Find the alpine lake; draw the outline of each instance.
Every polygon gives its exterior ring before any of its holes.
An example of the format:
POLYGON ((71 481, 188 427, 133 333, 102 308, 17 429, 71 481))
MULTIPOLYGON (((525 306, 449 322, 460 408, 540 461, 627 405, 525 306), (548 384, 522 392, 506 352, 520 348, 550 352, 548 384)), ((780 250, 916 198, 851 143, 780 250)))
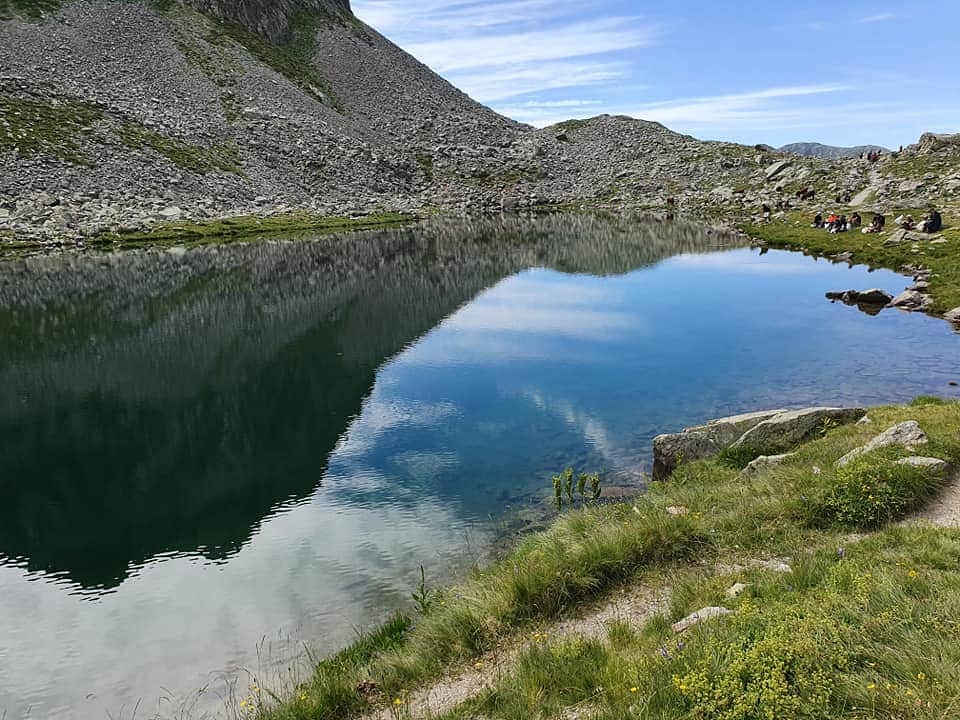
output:
POLYGON ((693 226, 611 218, 554 216, 527 220, 432 222, 369 233, 98 254, 69 254, 0 261, 0 718, 84 718, 218 717, 236 688, 277 677, 339 648, 411 601, 423 567, 428 585, 448 584, 511 546, 517 534, 550 520, 551 476, 566 467, 602 472, 605 495, 612 499, 642 492, 654 435, 725 415, 772 407, 903 402, 920 395, 960 396, 960 336, 941 320, 889 309, 875 316, 824 299, 825 291, 879 287, 896 295, 910 280, 895 273, 744 246, 742 240, 693 226))

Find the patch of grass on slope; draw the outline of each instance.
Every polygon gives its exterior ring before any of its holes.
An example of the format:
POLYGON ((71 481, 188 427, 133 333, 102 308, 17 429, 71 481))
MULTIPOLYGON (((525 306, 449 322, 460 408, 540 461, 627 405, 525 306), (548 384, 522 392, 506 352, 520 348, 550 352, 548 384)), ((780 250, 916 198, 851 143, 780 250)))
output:
POLYGON ((230 40, 242 46, 256 58, 273 69, 316 100, 328 104, 340 113, 344 110, 342 102, 328 82, 316 67, 313 60, 316 44, 316 32, 329 20, 325 14, 300 7, 290 19, 291 38, 276 44, 236 23, 224 21, 213 21, 207 40, 215 44, 222 44, 230 40))
POLYGON ((18 16, 32 20, 39 20, 59 9, 63 4, 64 0, 0 0, 0 19, 11 19, 18 16))
MULTIPOLYGON (((946 243, 934 245, 927 241, 885 246, 884 241, 895 228, 891 228, 893 216, 901 211, 887 212, 888 230, 885 234, 863 234, 859 231, 833 234, 810 226, 811 217, 792 214, 783 220, 759 225, 745 224, 740 228, 751 236, 762 240, 772 247, 787 248, 802 248, 812 253, 824 255, 834 255, 850 251, 854 262, 889 268, 898 271, 905 265, 921 265, 931 270, 930 293, 933 299, 935 312, 944 312, 960 306, 960 229, 957 218, 944 215, 945 230, 940 233, 947 239, 946 243)), ((925 213, 915 209, 912 214, 916 218, 922 217, 925 213)), ((869 223, 870 213, 864 215, 864 222, 869 223)))
POLYGON ((199 174, 205 174, 216 170, 241 175, 239 151, 235 145, 218 145, 207 147, 187 143, 180 140, 164 136, 136 123, 126 122, 118 128, 117 135, 124 144, 133 149, 151 149, 163 156, 177 167, 199 174))
POLYGON ((0 151, 15 151, 25 156, 45 154, 76 164, 85 165, 90 164, 80 150, 79 139, 92 131, 91 125, 102 118, 102 112, 95 106, 78 102, 57 103, 0 95, 0 151))

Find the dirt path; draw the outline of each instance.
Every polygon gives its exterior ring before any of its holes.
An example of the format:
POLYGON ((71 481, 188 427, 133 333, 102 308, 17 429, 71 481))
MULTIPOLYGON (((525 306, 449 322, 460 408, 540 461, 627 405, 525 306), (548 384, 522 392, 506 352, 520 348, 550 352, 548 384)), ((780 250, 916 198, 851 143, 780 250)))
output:
POLYGON ((932 503, 914 517, 910 522, 930 523, 937 526, 953 528, 960 528, 960 473, 955 473, 952 480, 932 503))
POLYGON ((367 716, 363 720, 393 720, 399 715, 414 720, 443 714, 485 689, 494 687, 510 669, 524 651, 539 643, 567 637, 605 639, 607 623, 614 620, 622 620, 639 627, 653 616, 665 610, 668 600, 667 591, 643 586, 624 589, 598 607, 575 617, 563 619, 537 630, 528 630, 526 635, 509 637, 502 645, 471 664, 438 680, 429 686, 415 691, 408 696, 399 714, 391 705, 367 716))

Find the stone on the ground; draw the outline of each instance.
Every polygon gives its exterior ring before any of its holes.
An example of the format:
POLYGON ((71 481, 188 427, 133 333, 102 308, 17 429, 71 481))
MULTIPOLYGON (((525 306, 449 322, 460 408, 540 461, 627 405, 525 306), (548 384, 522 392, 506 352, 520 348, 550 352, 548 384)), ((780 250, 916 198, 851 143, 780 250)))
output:
POLYGON ((924 310, 928 308, 932 305, 932 300, 928 294, 914 290, 907 290, 902 293, 890 301, 889 306, 909 310, 924 310))
POLYGON ((765 172, 766 180, 773 180, 793 165, 790 160, 780 160, 769 166, 765 172))
POLYGON ((755 425, 731 445, 729 449, 754 456, 778 454, 812 438, 828 423, 841 425, 856 422, 866 414, 866 410, 862 408, 817 407, 780 413, 755 425))
POLYGON ((928 438, 916 421, 911 420, 899 423, 889 428, 866 444, 851 451, 839 459, 835 464, 839 467, 845 466, 855 459, 867 453, 881 448, 893 446, 901 446, 911 450, 928 442, 928 438))
POLYGON ((951 467, 949 463, 939 458, 916 456, 912 456, 898 460, 896 464, 927 470, 936 475, 945 475, 950 471, 951 467))
POLYGON ((769 468, 780 465, 795 455, 795 453, 784 453, 776 455, 761 455, 749 463, 740 473, 740 477, 747 477, 755 475, 769 468))
POLYGON ((158 212, 159 217, 165 220, 178 220, 182 218, 185 212, 179 207, 175 206, 171 206, 163 209, 158 212))
POLYGON ((685 429, 679 433, 659 435, 653 441, 654 464, 653 469, 653 479, 660 480, 667 478, 682 463, 713 457, 759 423, 784 412, 780 409, 738 415, 713 420, 706 424, 685 429))
POLYGON ((873 424, 873 420, 868 416, 866 415, 858 421, 857 420, 856 426, 864 426, 873 424))
POLYGON ((737 597, 741 594, 748 588, 748 584, 740 583, 736 583, 726 590, 725 595, 728 598, 732 599, 737 597))
POLYGON ((948 321, 956 324, 960 324, 960 307, 959 307, 945 313, 944 318, 948 321))
POLYGON ((685 507, 681 506, 670 506, 666 508, 667 514, 672 517, 678 517, 687 516, 689 513, 689 509, 685 507))
POLYGON ((671 626, 674 633, 681 633, 703 621, 722 617, 731 614, 732 611, 724 607, 711 606, 703 608, 689 615, 671 626))

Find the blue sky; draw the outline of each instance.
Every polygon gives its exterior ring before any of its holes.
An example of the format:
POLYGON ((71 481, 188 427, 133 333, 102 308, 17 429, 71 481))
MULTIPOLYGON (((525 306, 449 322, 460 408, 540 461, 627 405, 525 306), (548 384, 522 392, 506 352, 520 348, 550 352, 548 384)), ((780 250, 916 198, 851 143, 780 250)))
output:
POLYGON ((877 143, 892 147, 916 141, 922 131, 960 132, 960 34, 960 4, 957 0, 769 2, 705 0, 631 2, 618 0, 352 0, 356 14, 478 100, 515 119, 537 125, 606 113, 619 113, 661 122, 673 129, 702 138, 777 145, 801 140, 843 145, 877 143))

